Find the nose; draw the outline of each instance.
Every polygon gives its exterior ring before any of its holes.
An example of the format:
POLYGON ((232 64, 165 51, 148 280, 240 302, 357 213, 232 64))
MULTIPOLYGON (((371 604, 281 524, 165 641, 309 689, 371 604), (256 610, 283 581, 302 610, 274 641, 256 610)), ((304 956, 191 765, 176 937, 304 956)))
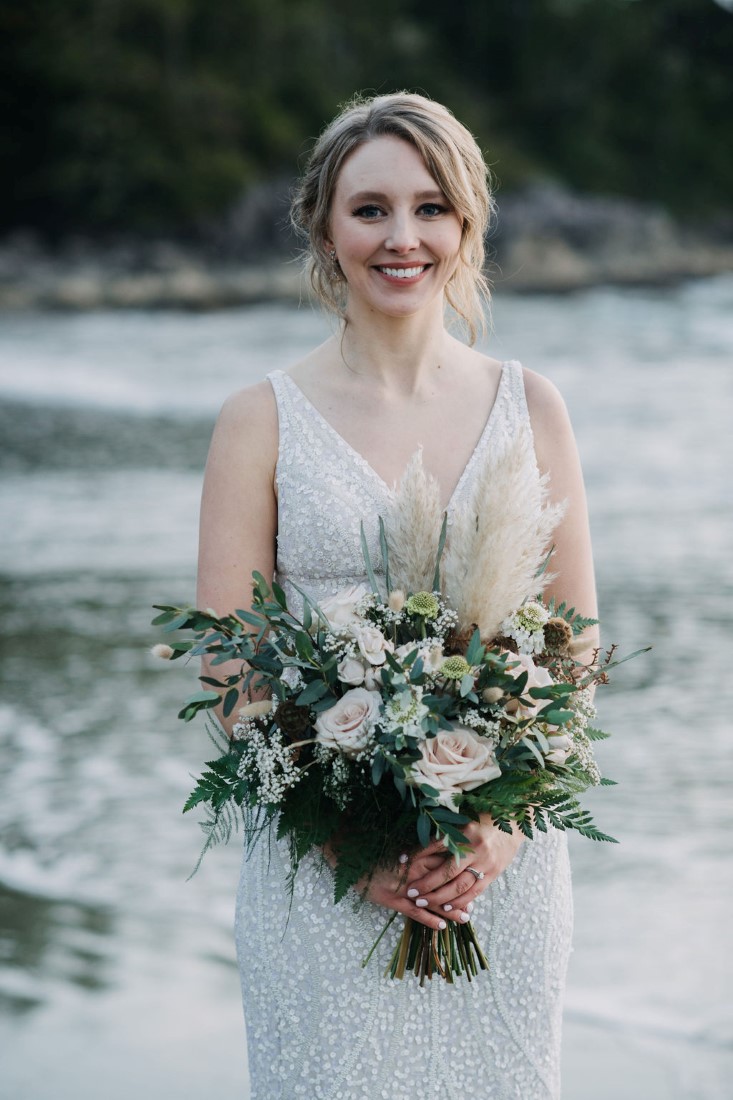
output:
POLYGON ((385 241, 385 247, 391 251, 400 254, 408 253, 418 248, 420 240, 415 223, 410 214, 401 214, 395 213, 390 219, 387 235, 385 241))

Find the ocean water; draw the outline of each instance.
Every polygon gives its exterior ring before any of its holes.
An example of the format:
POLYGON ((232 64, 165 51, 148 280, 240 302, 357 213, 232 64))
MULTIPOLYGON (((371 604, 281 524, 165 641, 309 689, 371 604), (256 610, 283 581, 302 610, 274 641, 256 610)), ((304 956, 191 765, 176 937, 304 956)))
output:
MULTIPOLYGON (((188 883, 200 840, 195 821, 179 813, 193 773, 208 753, 204 732, 175 720, 177 706, 194 681, 194 670, 149 658, 151 604, 192 599, 201 472, 216 411, 227 393, 291 362, 329 332, 318 312, 272 305, 217 314, 149 313, 5 316, 0 321, 0 605, 3 625, 0 712, 0 1095, 3 1100, 117 1100, 171 1095, 190 1100, 206 1091, 246 1099, 246 1058, 230 925, 239 858, 236 845, 213 852, 188 883)), ((596 289, 569 297, 497 298, 488 350, 499 358, 517 358, 557 382, 570 408, 586 475, 605 637, 628 651, 652 643, 654 651, 619 670, 599 698, 602 724, 616 735, 598 749, 604 771, 621 784, 593 795, 598 822, 622 841, 615 847, 572 839, 577 928, 567 996, 564 1087, 565 1100, 720 1100, 733 1094, 733 956, 729 948, 733 893, 730 865, 733 570, 733 278, 725 277, 663 290, 596 289)))

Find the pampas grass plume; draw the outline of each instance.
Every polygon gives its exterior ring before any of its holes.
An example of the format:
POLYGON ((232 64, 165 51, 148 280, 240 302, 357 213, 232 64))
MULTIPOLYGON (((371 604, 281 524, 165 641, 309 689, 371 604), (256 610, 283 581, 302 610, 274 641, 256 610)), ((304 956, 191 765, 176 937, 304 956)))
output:
POLYGON ((495 637, 503 619, 526 600, 538 594, 552 578, 551 574, 538 575, 550 545, 552 532, 564 510, 564 505, 550 505, 547 478, 538 474, 531 435, 528 429, 522 428, 495 461, 486 463, 465 506, 457 508, 450 526, 444 558, 443 580, 444 590, 458 614, 460 627, 476 622, 483 637, 495 637))
POLYGON ((436 479, 425 471, 422 461, 422 450, 420 447, 410 460, 400 483, 393 495, 385 526, 392 585, 409 592, 431 591, 442 518, 440 503, 440 488, 436 479))

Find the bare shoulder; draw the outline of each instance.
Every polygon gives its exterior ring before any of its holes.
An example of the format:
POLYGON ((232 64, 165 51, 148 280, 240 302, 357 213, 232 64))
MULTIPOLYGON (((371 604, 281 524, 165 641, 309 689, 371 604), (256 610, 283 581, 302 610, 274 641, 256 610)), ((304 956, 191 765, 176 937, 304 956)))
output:
POLYGON ((230 425, 262 431, 277 424, 277 409, 273 389, 268 381, 263 381, 234 392, 224 401, 218 420, 230 425))
POLYGON ((577 467, 578 461, 576 442, 566 404, 557 387, 545 377, 527 368, 523 368, 525 391, 538 464, 542 471, 552 471, 556 477, 561 467, 577 467))
POLYGON ((225 400, 217 419, 212 445, 223 445, 234 454, 254 455, 266 461, 277 453, 278 437, 278 418, 276 401, 272 387, 269 382, 263 381, 236 391, 225 400))
POLYGON ((559 390, 550 380, 538 373, 523 366, 524 385, 527 403, 532 423, 549 425, 557 421, 566 422, 568 418, 566 404, 559 390))

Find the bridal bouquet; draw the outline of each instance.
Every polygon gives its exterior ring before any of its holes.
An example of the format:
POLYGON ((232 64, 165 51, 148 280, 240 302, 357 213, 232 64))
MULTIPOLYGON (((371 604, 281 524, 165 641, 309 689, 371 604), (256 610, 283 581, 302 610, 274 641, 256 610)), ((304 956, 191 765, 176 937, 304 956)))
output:
MULTIPOLYGON (((557 514, 544 503, 527 529, 529 542, 478 596, 457 583, 453 602, 445 594, 446 578, 473 565, 470 516, 462 533, 456 516, 451 535, 460 534, 462 563, 450 558, 447 521, 424 530, 425 541, 415 541, 416 518, 396 494, 394 514, 380 521, 380 584, 362 531, 367 584, 350 586, 318 604, 302 592, 302 609, 289 606, 283 589, 255 572, 252 606, 221 617, 208 610, 160 605, 155 623, 167 632, 188 631, 191 637, 160 648, 161 657, 205 656, 209 673, 178 715, 185 720, 221 704, 224 716, 236 715, 232 738, 214 736, 222 750, 201 775, 183 810, 203 804, 208 811, 205 848, 229 837, 243 815, 250 843, 262 825, 274 819, 278 836, 289 844, 293 879, 304 856, 328 843, 336 854, 335 903, 353 887, 362 888, 377 867, 396 867, 400 854, 440 838, 451 855, 464 856, 470 851, 461 827, 487 813, 501 831, 519 828, 528 839, 549 827, 571 829, 595 840, 612 840, 597 828, 577 797, 587 788, 603 782, 593 756, 592 742, 607 735, 595 728, 590 686, 619 661, 596 650, 585 664, 578 659, 579 636, 593 623, 571 608, 542 601, 547 527, 557 514), (525 595, 513 606, 505 605, 524 585, 525 595), (236 670, 216 678, 216 665, 236 670), (429 553, 433 558, 429 583, 425 583, 429 553), (400 542, 400 517, 409 536, 400 542)), ((413 969, 423 980, 436 972, 449 981, 462 973, 469 979, 487 964, 470 922, 435 931, 409 919, 387 970, 393 978, 413 969)), ((420 492, 423 521, 435 520, 434 488, 414 462, 399 489, 409 504, 420 492)))

